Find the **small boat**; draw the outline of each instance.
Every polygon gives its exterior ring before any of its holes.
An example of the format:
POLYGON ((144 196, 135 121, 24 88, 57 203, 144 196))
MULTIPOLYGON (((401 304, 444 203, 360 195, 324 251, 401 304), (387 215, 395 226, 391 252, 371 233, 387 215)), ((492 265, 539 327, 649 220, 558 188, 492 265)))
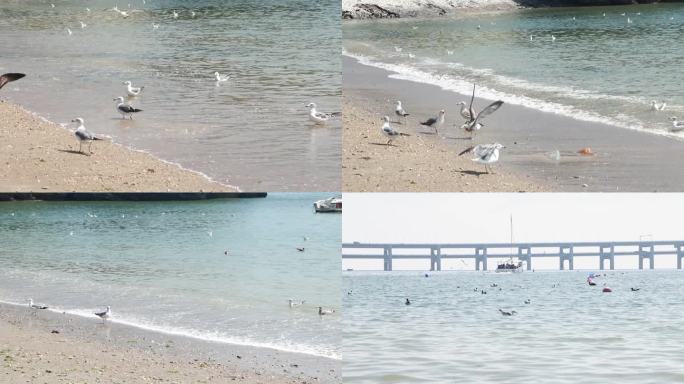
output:
POLYGON ((338 213, 336 212, 342 213, 342 200, 341 196, 330 197, 330 198, 317 201, 314 204, 314 208, 316 213, 326 213, 331 212, 338 213))
POLYGON ((521 262, 520 260, 517 264, 513 263, 512 259, 508 261, 503 263, 498 264, 497 267, 496 272, 499 273, 503 272, 518 273, 523 271, 522 265, 523 266, 522 260, 521 262))

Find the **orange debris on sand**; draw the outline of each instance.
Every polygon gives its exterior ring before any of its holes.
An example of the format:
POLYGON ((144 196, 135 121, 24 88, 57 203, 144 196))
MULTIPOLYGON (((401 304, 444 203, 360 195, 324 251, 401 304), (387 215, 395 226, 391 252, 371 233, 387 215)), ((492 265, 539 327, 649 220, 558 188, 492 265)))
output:
POLYGON ((580 155, 589 156, 595 155, 590 147, 586 147, 581 149, 578 152, 580 155))

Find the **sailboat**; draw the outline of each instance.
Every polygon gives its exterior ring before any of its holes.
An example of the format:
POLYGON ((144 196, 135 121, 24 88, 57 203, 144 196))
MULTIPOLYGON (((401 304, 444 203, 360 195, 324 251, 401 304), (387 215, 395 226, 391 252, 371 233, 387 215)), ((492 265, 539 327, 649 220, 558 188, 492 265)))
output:
POLYGON ((511 249, 509 259, 503 262, 498 264, 496 271, 498 273, 517 273, 523 271, 522 265, 523 265, 522 261, 518 261, 516 265, 513 259, 513 222, 512 213, 510 219, 510 239, 511 249))

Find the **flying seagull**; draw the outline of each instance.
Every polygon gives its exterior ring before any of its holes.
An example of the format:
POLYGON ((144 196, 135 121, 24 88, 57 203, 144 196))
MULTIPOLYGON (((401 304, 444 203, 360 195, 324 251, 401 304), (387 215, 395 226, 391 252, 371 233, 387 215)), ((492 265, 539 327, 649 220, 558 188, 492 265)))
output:
POLYGON ((329 113, 317 112, 315 103, 309 103, 306 107, 310 109, 309 115, 309 119, 317 124, 325 124, 330 118, 334 117, 338 117, 342 114, 339 112, 335 112, 329 113))
POLYGON ((132 97, 134 97, 140 95, 140 94, 144 88, 144 86, 140 87, 133 87, 131 81, 126 81, 122 83, 127 86, 127 94, 132 97))
POLYGON ((390 125, 390 120, 388 116, 384 116, 383 121, 384 119, 384 122, 381 129, 383 134, 388 137, 387 146, 391 145, 392 141, 396 138, 400 136, 409 136, 411 135, 405 133, 399 132, 393 129, 390 125))
POLYGON ((118 103, 116 104, 117 111, 123 116, 121 117, 125 119, 128 116, 132 121, 132 114, 135 113, 140 112, 143 110, 134 108, 130 105, 124 103, 124 99, 123 97, 119 97, 114 99, 113 100, 118 103))
POLYGON ((103 312, 99 312, 93 313, 97 316, 100 317, 103 321, 103 323, 109 318, 111 317, 111 307, 109 306, 107 306, 105 311, 103 312))
POLYGON ((93 134, 85 129, 84 124, 84 120, 81 118, 76 118, 71 121, 77 123, 79 125, 74 133, 77 138, 78 138, 79 142, 79 152, 82 152, 82 143, 86 140, 89 144, 88 149, 88 153, 92 153, 91 150, 92 141, 97 140, 103 140, 97 137, 93 134))
POLYGON ((409 113, 408 113, 403 109, 401 101, 397 100, 396 102, 395 113, 398 117, 400 117, 404 119, 404 122, 406 119, 408 115, 409 117, 409 113))
POLYGON ((467 153, 473 153, 476 157, 471 160, 481 164, 484 164, 486 173, 490 173, 489 172, 488 166, 498 161, 499 157, 499 150, 506 147, 498 143, 494 143, 492 144, 481 144, 476 146, 470 147, 458 154, 460 156, 467 153))
POLYGON ((10 82, 15 81, 24 77, 25 77, 25 74, 21 73, 7 73, 0 76, 0 89, 5 85, 10 82))
POLYGON ((664 102, 660 103, 662 104, 656 104, 658 103, 654 100, 652 100, 651 103, 651 110, 654 111, 661 111, 665 110, 666 107, 666 103, 664 102))
POLYGON ((445 110, 440 110, 437 117, 435 117, 431 118, 424 122, 419 123, 421 124, 421 125, 430 127, 435 129, 435 133, 438 133, 438 128, 440 128, 443 124, 445 120, 445 110))
POLYGON ((678 132, 684 130, 684 123, 679 123, 676 116, 675 118, 674 115, 672 118, 671 116, 672 124, 672 128, 670 128, 670 132, 678 132))
POLYGON ((471 134, 471 139, 473 133, 481 128, 483 125, 480 120, 498 110, 504 102, 500 100, 496 101, 492 103, 476 114, 473 108, 473 103, 475 96, 475 90, 476 86, 473 84, 473 92, 471 98, 470 104, 468 109, 468 113, 470 118, 460 127, 471 134))

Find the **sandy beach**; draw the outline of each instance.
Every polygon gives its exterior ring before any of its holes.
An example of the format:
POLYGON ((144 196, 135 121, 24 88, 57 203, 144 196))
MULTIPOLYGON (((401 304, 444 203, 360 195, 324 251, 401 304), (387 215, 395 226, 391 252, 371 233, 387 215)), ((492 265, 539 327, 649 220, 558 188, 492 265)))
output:
MULTIPOLYGON (((93 142, 91 155, 78 152, 79 144, 72 131, 46 121, 9 102, 0 102, 0 113, 2 120, 0 127, 0 142, 2 146, 0 153, 0 190, 8 192, 196 192, 230 192, 236 189, 212 181, 200 174, 163 161, 143 152, 130 150, 107 139, 93 142)), ((87 143, 82 150, 87 151, 87 143)))
MULTIPOLYGON (((486 128, 480 131, 473 142, 464 139, 464 132, 452 126, 458 118, 458 101, 467 100, 468 96, 441 89, 433 85, 390 78, 391 72, 358 63, 355 59, 344 56, 344 102, 356 106, 346 113, 344 136, 345 144, 343 176, 345 191, 493 191, 538 190, 574 192, 583 191, 599 192, 622 191, 637 192, 678 191, 684 183, 684 173, 678 163, 663 160, 680 157, 682 142, 668 138, 605 124, 584 121, 507 103, 486 120, 486 128), (380 134, 381 118, 385 114, 393 116, 395 100, 401 100, 409 114, 408 127, 393 124, 396 129, 413 135, 398 142, 411 148, 422 142, 423 152, 398 162, 397 148, 388 149, 378 146, 372 151, 369 142, 386 142, 380 134), (468 161, 458 162, 457 154, 472 144, 498 142, 506 146, 494 170, 501 175, 474 175, 483 168, 468 161), (417 123, 436 114, 441 107, 446 110, 445 128, 439 140, 425 133, 429 131, 417 123), (587 147, 591 148, 593 156, 581 156, 578 151, 587 147), (509 181, 502 175, 518 175, 509 181), (558 161, 549 154, 557 152, 559 156, 558 161), (360 104, 367 115, 358 113, 360 104), (415 180, 419 171, 424 181, 415 180), (402 184, 395 185, 393 180, 403 180, 402 184), (398 167, 396 173, 390 172, 391 167, 398 167), (414 175, 396 178, 397 174, 414 175)), ((475 103, 476 108, 483 108, 490 100, 478 99, 475 103)))
POLYGON ((339 382, 339 363, 331 360, 267 350, 263 349, 202 343, 184 338, 148 332, 118 324, 104 324, 96 318, 88 319, 46 311, 32 311, 22 306, 0 304, 0 380, 4 383, 133 383, 156 382, 181 383, 328 383, 339 382))

